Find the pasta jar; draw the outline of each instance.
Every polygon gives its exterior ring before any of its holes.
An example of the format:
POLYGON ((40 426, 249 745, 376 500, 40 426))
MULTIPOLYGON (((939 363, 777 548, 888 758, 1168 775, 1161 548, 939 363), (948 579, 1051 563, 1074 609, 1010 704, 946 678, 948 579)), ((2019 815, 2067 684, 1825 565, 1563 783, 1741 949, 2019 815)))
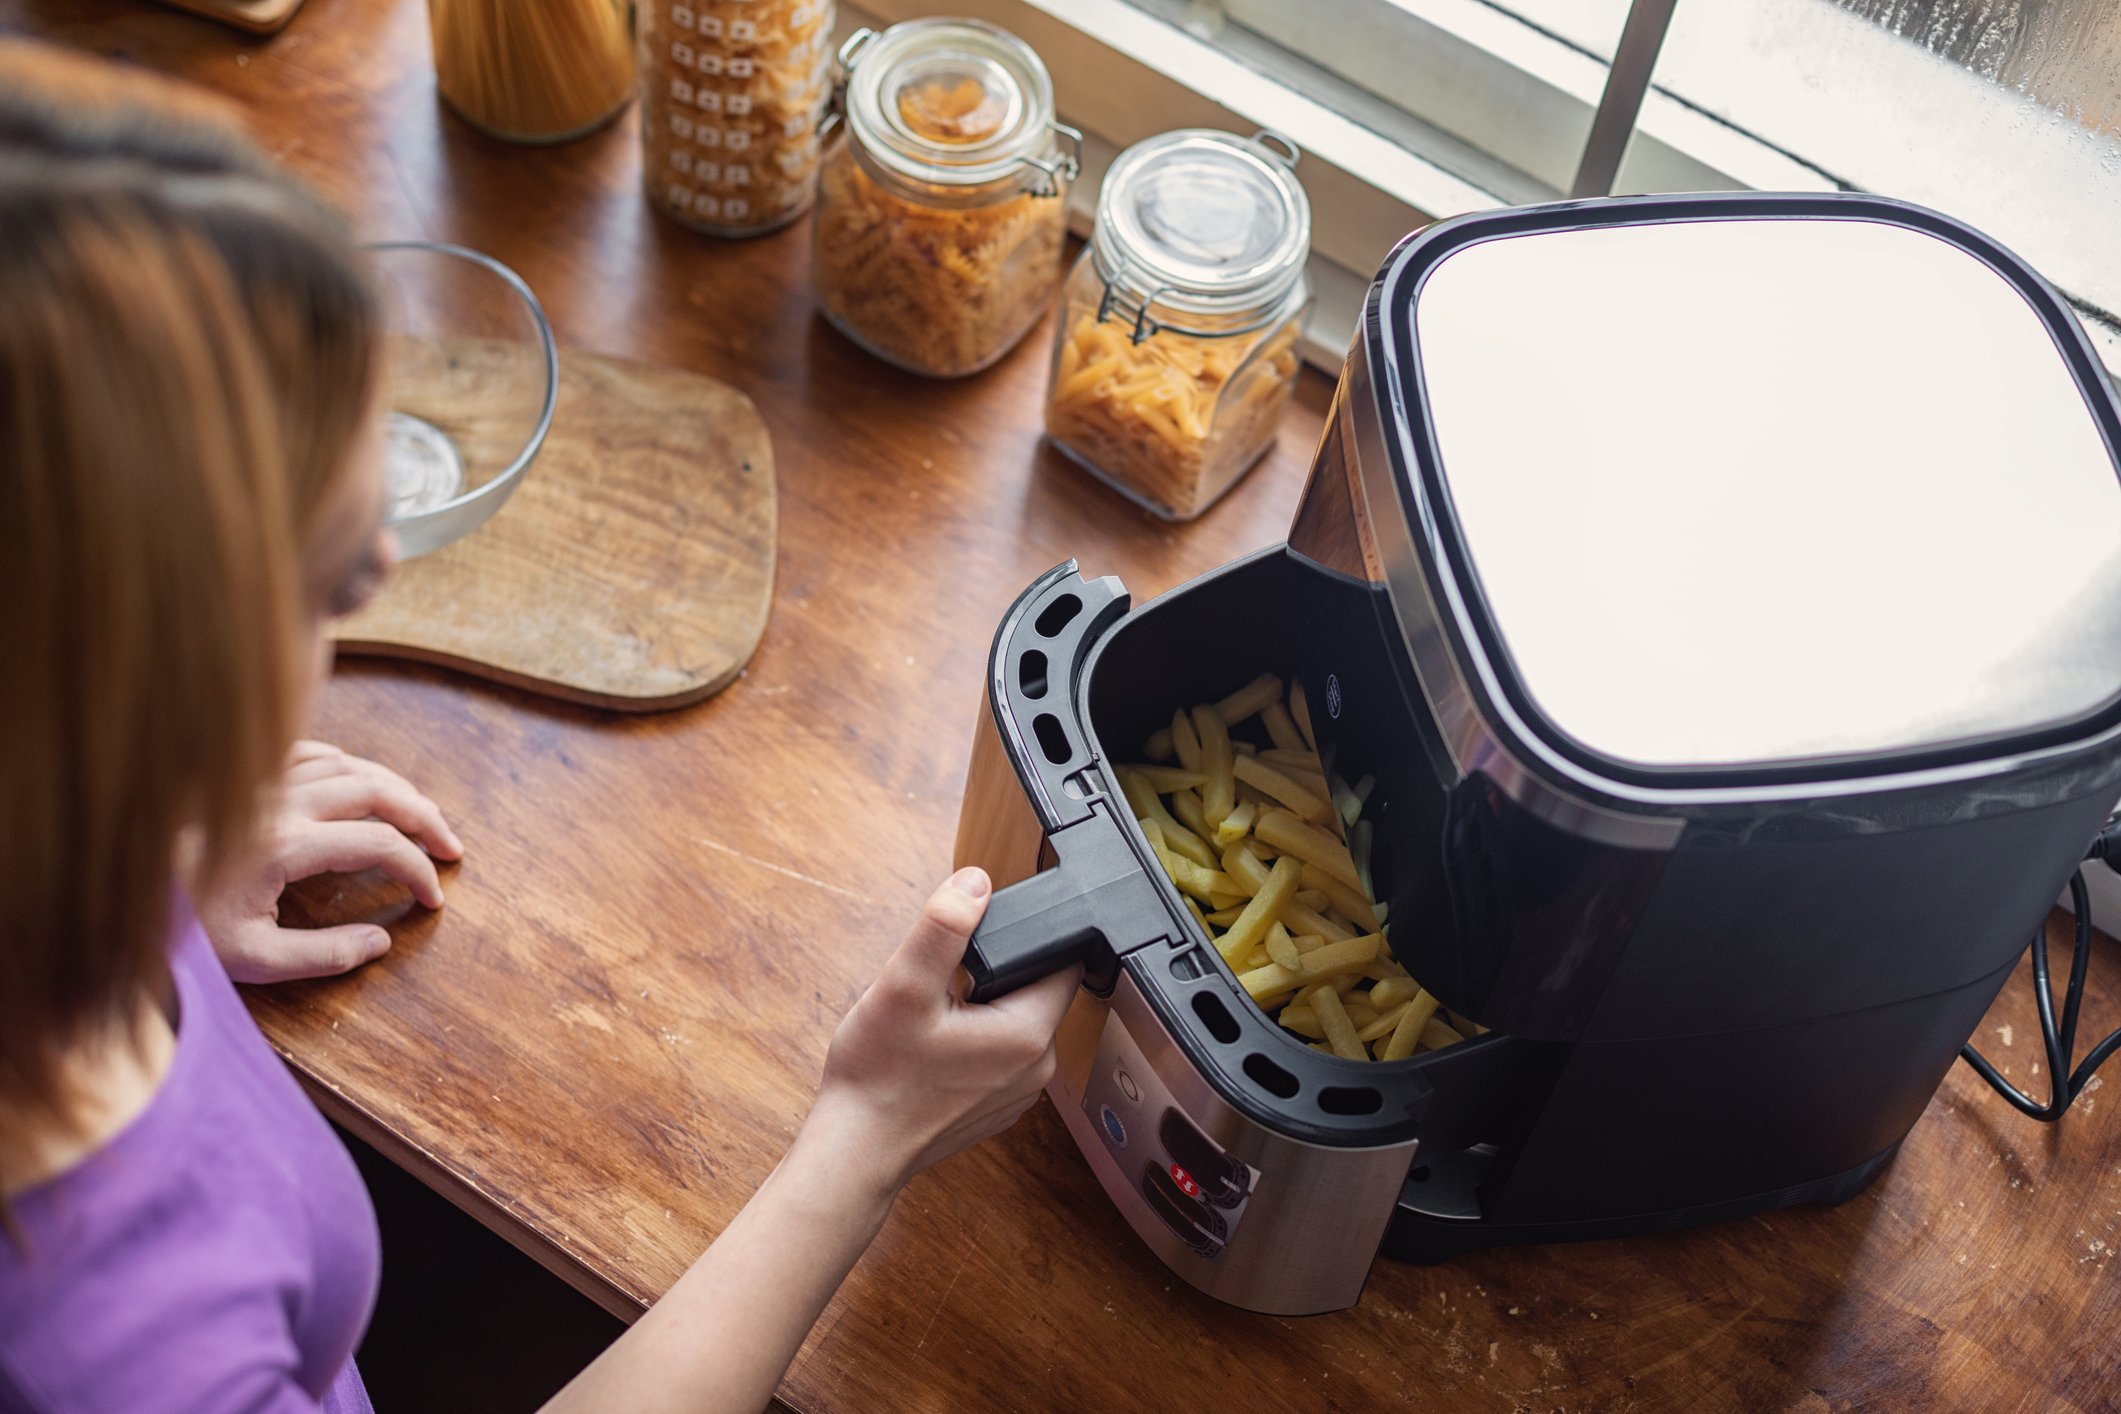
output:
POLYGON ((830 34, 834 20, 834 0, 640 0, 638 15, 643 127, 643 178, 649 203, 681 224, 717 236, 757 235, 787 225, 809 208, 821 153, 819 132, 829 94, 830 34))
POLYGON ((1145 140, 1121 153, 1105 176, 1091 239, 1067 280, 1061 297, 1045 417, 1048 436, 1061 451, 1132 499, 1166 519, 1190 520, 1228 491, 1270 448, 1300 368, 1296 344, 1311 297, 1306 271, 1310 234, 1309 204, 1293 173, 1298 151, 1284 137, 1264 132, 1247 139, 1214 130, 1179 130, 1145 140))
POLYGON ((824 158, 814 233, 813 282, 820 309, 835 327, 876 357, 929 376, 961 376, 986 368, 1014 346, 1045 313, 1062 273, 1065 192, 1079 168, 1080 135, 1055 121, 1050 76, 1035 52, 1008 32, 976 20, 930 19, 897 24, 879 34, 859 30, 842 48, 844 139, 824 158))
POLYGON ((559 0, 536 6, 518 6, 510 0, 429 0, 430 33, 438 93, 466 122, 493 137, 525 143, 557 143, 587 134, 613 118, 635 92, 635 48, 630 0, 559 0))

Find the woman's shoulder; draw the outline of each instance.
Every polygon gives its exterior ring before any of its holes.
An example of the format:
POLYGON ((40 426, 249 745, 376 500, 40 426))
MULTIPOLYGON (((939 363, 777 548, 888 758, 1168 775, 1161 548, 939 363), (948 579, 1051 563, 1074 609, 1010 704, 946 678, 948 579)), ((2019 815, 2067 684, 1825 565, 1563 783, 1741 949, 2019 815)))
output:
POLYGON ((195 922, 187 918, 169 953, 178 1004, 175 1054, 151 1102, 125 1127, 66 1172, 17 1194, 9 1205, 16 1236, 0 1237, 0 1414, 9 1414, 8 1376, 25 1390, 29 1409, 273 1408, 255 1393, 280 1378, 314 1386, 342 1365, 372 1302, 376 1259, 373 1213, 350 1159, 257 1031, 195 922))
POLYGON ((102 1164, 107 1154, 14 1204, 15 1235, 0 1239, 0 1410, 12 1391, 29 1409, 130 1410, 254 1407, 254 1394, 295 1371, 301 1363, 287 1304, 303 1285, 305 1262, 285 1236, 215 1191, 209 1170, 181 1152, 125 1155, 117 1164, 102 1164))

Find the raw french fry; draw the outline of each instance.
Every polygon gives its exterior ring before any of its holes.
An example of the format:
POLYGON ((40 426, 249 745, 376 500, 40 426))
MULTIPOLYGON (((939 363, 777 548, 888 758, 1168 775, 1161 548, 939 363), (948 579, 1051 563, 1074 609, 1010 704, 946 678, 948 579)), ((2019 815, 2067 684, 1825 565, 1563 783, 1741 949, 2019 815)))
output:
POLYGON ((1279 851, 1317 865, 1329 875, 1352 887, 1362 888, 1362 880, 1347 849, 1330 835, 1285 811, 1263 811, 1254 827, 1255 836, 1279 851))
POLYGON ((1284 926, 1277 920, 1269 926, 1264 943, 1264 948, 1271 961, 1292 972, 1301 972, 1300 951, 1284 926))
POLYGON ((1367 1044, 1389 1037, 1405 1014, 1414 1005, 1411 998, 1386 1010, 1378 1011, 1370 1022, 1359 1027, 1358 1038, 1367 1044))
POLYGON ((1376 1020, 1379 1014, 1376 1007, 1363 999, 1368 994, 1357 991, 1351 991, 1343 995, 1343 1001, 1346 1013, 1352 1023, 1360 1030, 1376 1020))
POLYGON ((1353 927, 1342 924, 1292 899, 1282 907, 1280 917, 1293 934, 1315 934, 1333 943, 1359 936, 1353 927))
POLYGON ((1185 769, 1195 771, 1201 770, 1201 750, 1198 735, 1186 713, 1181 708, 1174 715, 1170 731, 1174 750, 1180 764, 1185 769))
POLYGON ((1182 891, 1210 904, 1215 893, 1232 891, 1228 875, 1201 866, 1172 850, 1165 842, 1161 828, 1153 821, 1142 821, 1142 828, 1172 881, 1182 891))
POLYGON ((1226 893, 1218 891, 1211 898, 1210 903, 1218 910, 1233 909, 1241 913, 1249 898, 1241 892, 1226 893))
POLYGON ((1205 917, 1205 922, 1219 929, 1228 927, 1241 915, 1243 905, 1239 905, 1209 913, 1205 917))
POLYGON ((1294 897, 1297 903, 1322 913, 1326 911, 1330 905, 1327 895, 1321 890, 1300 888, 1294 897))
POLYGON ((1277 767, 1292 782, 1326 803, 1329 817, 1337 818, 1337 809, 1325 778, 1293 768, 1277 767))
POLYGON ((1268 706, 1262 713, 1262 720, 1270 739, 1277 749, 1292 750, 1305 749, 1304 742, 1285 706, 1277 702, 1268 706))
POLYGON ((1301 955, 1301 979, 1308 982, 1345 973, 1354 973, 1374 957, 1379 940, 1375 934, 1325 945, 1301 955))
POLYGON ((1161 794, 1168 794, 1181 790, 1199 787, 1205 780, 1205 774, 1176 767, 1155 765, 1132 765, 1119 768, 1134 772, 1146 781, 1153 790, 1161 794))
POLYGON ((1218 862, 1217 856, 1203 839, 1171 817, 1156 792, 1137 770, 1122 766, 1117 773, 1125 796, 1138 820, 1152 821, 1158 826, 1163 846, 1205 869, 1213 870, 1218 862))
POLYGON ((1238 919, 1216 944, 1225 958, 1240 954, 1265 939, 1279 912, 1294 890, 1300 874, 1300 866, 1295 860, 1284 858, 1275 863, 1238 919))
POLYGON ((1207 779, 1201 790, 1204 813, 1211 826, 1219 826, 1235 805, 1234 755, 1225 722, 1212 706, 1203 705, 1193 709, 1192 722, 1200 740, 1201 769, 1207 773, 1207 779))
POLYGON ((1406 1001, 1412 1001, 1422 989, 1410 979, 1390 977, 1377 981, 1370 992, 1374 1004, 1382 1009, 1389 1010, 1406 1001))
POLYGON ((1315 1001, 1316 1010, 1334 1054, 1347 1060, 1367 1060, 1367 1054, 1360 1043, 1356 1029, 1347 1014, 1337 993, 1328 990, 1319 993, 1315 1001))
POLYGON ((1238 982, 1256 1002, 1269 995, 1287 991, 1296 985, 1302 979, 1276 964, 1271 963, 1263 967, 1243 971, 1238 976, 1238 982))
POLYGON ((1307 701, 1302 682, 1292 683, 1289 695, 1288 710, 1303 739, 1303 745, 1316 752, 1316 740, 1307 706, 1307 701))
POLYGON ((1352 827, 1356 822, 1367 802, 1369 796, 1374 788, 1375 776, 1365 775, 1356 784, 1349 793, 1350 798, 1340 804, 1344 826, 1352 827))
POLYGON ((1364 931, 1379 931, 1382 926, 1382 908, 1372 906, 1366 897, 1317 865, 1306 863, 1301 882, 1303 891, 1316 891, 1324 894, 1331 909, 1345 917, 1364 931))
POLYGON ((1323 780, 1326 776, 1325 769, 1316 754, 1300 746, 1292 748, 1278 745, 1260 753, 1260 759, 1285 770, 1316 776, 1323 780))
POLYGON ((1325 1033, 1314 1009, 1306 1008, 1299 1009, 1292 1005, 1283 1008, 1278 1017, 1280 1024, 1289 1030, 1308 1037, 1322 1038, 1325 1033))
POLYGON ((1369 866, 1372 838, 1372 821, 1360 820, 1349 829, 1347 846, 1348 856, 1353 862, 1357 876, 1352 882, 1358 886, 1366 896, 1375 897, 1375 891, 1369 866))
POLYGON ((1175 816, 1199 837, 1212 838, 1215 830, 1207 821, 1198 791, 1175 792, 1170 799, 1170 809, 1175 816))
POLYGON ((1196 921, 1202 927, 1203 931, 1212 934, 1209 917, 1203 913, 1198 903, 1189 896, 1181 895, 1183 901, 1196 921))
POLYGON ((1254 757, 1240 756, 1234 759, 1233 769, 1236 780, 1249 784, 1269 795, 1303 819, 1314 824, 1322 824, 1332 816, 1332 806, 1326 799, 1296 781, 1287 773, 1254 757))
POLYGON ((1234 756, 1252 756, 1257 754, 1258 748, 1251 742, 1240 739, 1233 739, 1230 744, 1234 756))
POLYGON ((1319 935, 1307 934, 1294 936, 1292 940, 1299 953, 1309 952, 1325 945, 1327 940, 1319 935))
POLYGON ((1268 878, 1269 867, 1251 847, 1256 842, 1245 840, 1225 848, 1220 858, 1224 871, 1242 887, 1255 895, 1268 878))
POLYGON ((1215 704, 1219 716, 1227 724, 1233 724, 1255 715, 1280 700, 1282 689, 1281 679, 1273 673, 1263 673, 1252 681, 1215 704))
POLYGON ((1225 847, 1242 839, 1248 834, 1260 808, 1257 801, 1240 801, 1215 829, 1215 840, 1218 845, 1225 847))
POLYGON ((1412 1055, 1421 1041, 1426 1027, 1433 1017, 1438 1005, 1437 998, 1423 990, 1413 1000, 1394 1028, 1383 1057, 1387 1060, 1403 1059, 1412 1055))
POLYGON ((1436 1049, 1465 1040, 1461 1033, 1443 1021, 1432 1016, 1424 1028, 1421 1037, 1421 1045, 1428 1049, 1436 1049))
POLYGON ((1174 757, 1174 745, 1172 731, 1168 728, 1158 730, 1149 738, 1144 748, 1144 754, 1151 761, 1161 763, 1170 762, 1174 757))

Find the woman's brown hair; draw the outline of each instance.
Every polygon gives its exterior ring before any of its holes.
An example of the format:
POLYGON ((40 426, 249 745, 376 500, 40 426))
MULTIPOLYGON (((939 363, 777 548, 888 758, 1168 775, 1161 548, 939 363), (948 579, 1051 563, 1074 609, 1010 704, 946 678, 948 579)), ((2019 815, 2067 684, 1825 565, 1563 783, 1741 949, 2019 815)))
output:
POLYGON ((377 314, 357 256, 339 220, 269 165, 214 102, 181 86, 39 46, 0 43, 0 622, 0 763, 0 1159, 15 1125, 69 1117, 64 1061, 72 1046, 127 1031, 143 997, 164 981, 179 835, 195 834, 190 883, 211 885, 247 850, 262 797, 296 732, 325 585, 306 572, 315 538, 343 500, 344 472, 376 382, 377 314))

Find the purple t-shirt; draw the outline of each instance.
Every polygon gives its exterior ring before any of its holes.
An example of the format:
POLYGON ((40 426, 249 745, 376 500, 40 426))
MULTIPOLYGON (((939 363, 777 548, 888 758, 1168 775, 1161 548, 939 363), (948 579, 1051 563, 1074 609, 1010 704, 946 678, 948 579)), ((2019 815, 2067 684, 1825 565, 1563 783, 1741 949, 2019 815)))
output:
POLYGON ((16 1195, 11 1205, 25 1243, 0 1238, 0 1414, 155 1414, 159 1411, 316 1411, 367 1414, 369 1403, 350 1359, 376 1300, 380 1250, 373 1208, 350 1157, 259 1033, 189 908, 181 904, 170 959, 179 1009, 174 1060, 147 1107, 94 1154, 58 1177, 16 1195))

